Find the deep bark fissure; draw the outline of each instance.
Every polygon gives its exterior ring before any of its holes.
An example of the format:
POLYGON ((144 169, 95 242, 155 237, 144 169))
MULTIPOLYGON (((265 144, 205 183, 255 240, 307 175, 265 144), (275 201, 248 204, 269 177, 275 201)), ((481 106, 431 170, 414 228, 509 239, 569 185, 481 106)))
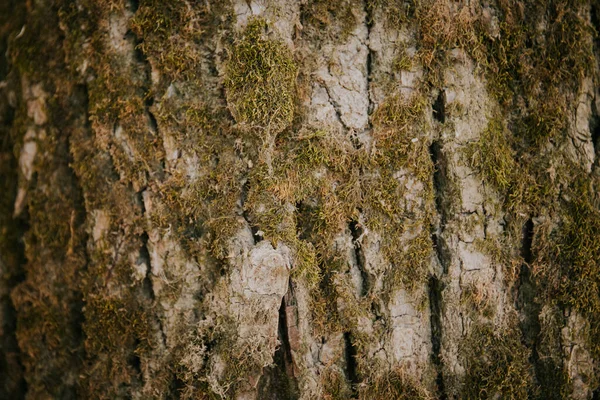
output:
POLYGON ((5 123, 0 128, 3 134, 0 144, 0 166, 4 183, 0 185, 5 191, 0 196, 6 196, 8 209, 2 210, 8 220, 6 226, 0 226, 0 231, 7 243, 5 250, 11 250, 2 254, 2 258, 6 257, 10 260, 3 266, 2 284, 6 286, 6 296, 0 297, 0 318, 0 328, 2 332, 0 344, 1 353, 0 362, 0 371, 4 371, 0 380, 0 397, 20 399, 25 398, 27 391, 27 383, 22 374, 23 369, 21 351, 16 337, 17 323, 17 311, 10 297, 11 290, 25 280, 24 266, 26 262, 25 253, 25 246, 22 239, 24 234, 28 229, 27 221, 22 217, 12 217, 12 210, 16 196, 18 177, 17 168, 18 162, 13 152, 13 145, 10 134, 14 120, 14 109, 9 105, 4 111, 1 121, 5 123))
POLYGON ((435 102, 434 102, 432 107, 433 109, 433 118, 439 122, 443 124, 446 120, 446 95, 444 90, 440 90, 435 102))
MULTIPOLYGON (((367 83, 367 92, 369 104, 368 107, 368 114, 372 113, 373 109, 373 102, 371 96, 372 70, 373 71, 374 56, 372 48, 370 43, 371 31, 373 27, 372 5, 370 0, 365 0, 364 6, 365 14, 366 14, 365 21, 365 25, 367 29, 366 45, 368 52, 366 61, 367 83)), ((369 129, 371 128, 371 124, 369 120, 369 129)))
POLYGON ((245 205, 246 201, 250 188, 250 182, 246 177, 246 180, 242 187, 240 195, 240 202, 241 214, 252 233, 254 242, 255 245, 263 240, 262 234, 260 232, 259 226, 258 226, 252 222, 249 211, 245 209, 245 205))
POLYGON ((600 110, 597 109, 595 101, 592 101, 592 113, 591 117, 589 121, 589 127, 591 135, 592 142, 594 149, 595 162, 597 165, 600 158, 600 110))
POLYGON ((429 147, 430 156, 433 167, 433 187, 436 210, 439 217, 439 226, 437 227, 437 231, 441 231, 443 230, 447 220, 447 215, 449 211, 449 205, 444 195, 444 190, 447 186, 446 182, 447 180, 442 149, 442 145, 439 140, 434 140, 429 147))
POLYGON ((357 358, 357 349, 354 344, 352 340, 352 336, 350 332, 345 332, 343 335, 344 343, 345 369, 346 377, 351 386, 352 396, 354 398, 356 398, 358 393, 358 386, 360 382, 357 369, 356 356, 357 358))
POLYGON ((298 385, 294 370, 294 365, 289 336, 287 312, 287 303, 286 298, 292 295, 291 281, 288 291, 288 293, 283 297, 279 311, 278 324, 278 336, 279 344, 273 356, 273 364, 264 369, 259 384, 258 394, 260 399, 271 400, 281 400, 285 399, 293 400, 298 399, 298 385))
POLYGON ((22 399, 26 397, 28 386, 24 376, 23 355, 17 339, 17 311, 11 297, 11 290, 25 280, 25 246, 22 239, 25 232, 29 229, 27 220, 23 217, 14 218, 14 207, 18 186, 18 160, 14 153, 14 145, 11 132, 14 128, 16 109, 17 104, 12 103, 9 92, 13 88, 18 89, 19 77, 9 55, 9 38, 22 29, 25 18, 26 3, 21 1, 9 0, 0 5, 0 213, 5 214, 0 216, 0 260, 2 273, 0 275, 0 292, 6 292, 0 298, 0 369, 0 397, 7 398, 22 399))
POLYGON ((364 252, 361 247, 362 236, 364 232, 364 230, 356 220, 350 222, 349 227, 352 237, 353 249, 356 262, 356 266, 360 272, 361 278, 360 295, 364 297, 369 293, 371 285, 369 275, 366 269, 366 258, 364 252))
MULTIPOLYGON (((439 399, 447 399, 443 373, 443 362, 441 356, 441 349, 443 333, 442 326, 442 322, 443 286, 442 279, 448 271, 447 256, 444 254, 442 234, 445 225, 447 210, 447 206, 444 201, 442 195, 445 184, 446 176, 441 162, 442 154, 442 147, 439 141, 434 140, 429 147, 430 156, 433 167, 433 186, 435 206, 438 218, 436 218, 430 227, 432 246, 441 270, 436 274, 430 275, 428 283, 428 292, 430 311, 430 317, 432 352, 432 361, 436 371, 436 385, 439 399)), ((445 122, 445 117, 443 113, 444 103, 441 104, 441 111, 437 112, 437 117, 444 116, 439 122, 445 122)), ((445 95, 441 100, 445 102, 445 95)), ((433 116, 436 117, 435 111, 433 116)))
MULTIPOLYGON (((141 244, 138 261, 137 260, 138 265, 145 264, 146 266, 145 276, 142 282, 142 286, 143 292, 151 301, 155 301, 155 294, 153 289, 152 278, 151 273, 152 275, 151 259, 148 247, 149 236, 145 228, 144 231, 140 236, 141 244)), ((141 210, 142 221, 146 219, 146 209, 143 197, 144 190, 137 193, 139 205, 141 210)))
POLYGON ((447 397, 445 392, 443 376, 441 371, 442 367, 441 352, 442 328, 442 282, 436 276, 430 276, 428 284, 428 290, 430 310, 431 335, 432 349, 432 361, 437 370, 436 382, 438 393, 440 399, 446 399, 447 397))
POLYGON ((530 218, 523 224, 522 231, 521 256, 523 260, 520 271, 517 286, 517 302, 516 307, 522 316, 520 324, 520 328, 523 336, 525 345, 531 350, 530 361, 534 368, 535 374, 537 379, 540 384, 544 384, 545 369, 540 363, 539 355, 537 350, 539 337, 541 329, 539 317, 541 307, 536 301, 536 286, 532 274, 530 266, 534 259, 532 249, 534 234, 534 221, 530 218))
MULTIPOLYGON (((77 192, 79 194, 76 206, 80 212, 79 218, 74 214, 71 222, 72 226, 78 218, 77 223, 82 229, 85 223, 85 219, 88 213, 84 197, 84 191, 79 178, 73 166, 74 161, 72 151, 72 133, 66 139, 66 150, 68 154, 68 169, 77 192)), ((89 94, 87 85, 83 84, 78 84, 74 86, 71 101, 76 116, 83 120, 82 129, 87 133, 91 132, 91 124, 89 118, 89 94)), ((71 306, 73 318, 73 328, 77 340, 79 340, 79 344, 85 343, 86 338, 83 326, 85 322, 84 308, 85 304, 83 293, 78 291, 76 294, 76 300, 71 306)), ((90 258, 87 246, 81 245, 80 250, 84 258, 84 263, 82 266, 82 271, 87 271, 89 266, 90 258)), ((88 239, 87 235, 81 242, 86 244, 88 239)), ((68 251, 73 250, 71 246, 68 251)), ((72 235, 76 232, 72 231, 72 235)))

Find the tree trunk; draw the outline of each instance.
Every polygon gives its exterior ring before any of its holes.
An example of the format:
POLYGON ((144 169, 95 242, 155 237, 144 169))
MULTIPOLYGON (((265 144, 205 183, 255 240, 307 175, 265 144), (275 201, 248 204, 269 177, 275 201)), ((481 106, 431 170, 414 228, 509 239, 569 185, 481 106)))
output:
POLYGON ((485 1, 319 0, 3 0, 0 9, 0 398, 29 399, 168 399, 525 399, 593 399, 600 397, 600 157, 599 4, 594 0, 485 1))

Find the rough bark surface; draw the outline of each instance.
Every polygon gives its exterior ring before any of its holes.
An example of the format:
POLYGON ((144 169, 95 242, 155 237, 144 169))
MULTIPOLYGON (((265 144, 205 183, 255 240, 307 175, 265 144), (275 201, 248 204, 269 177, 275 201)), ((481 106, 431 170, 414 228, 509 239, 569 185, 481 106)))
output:
POLYGON ((598 398, 600 394, 600 102, 600 5, 594 0, 485 1, 317 0, 4 0, 0 12, 0 398, 181 399, 506 399, 598 398))

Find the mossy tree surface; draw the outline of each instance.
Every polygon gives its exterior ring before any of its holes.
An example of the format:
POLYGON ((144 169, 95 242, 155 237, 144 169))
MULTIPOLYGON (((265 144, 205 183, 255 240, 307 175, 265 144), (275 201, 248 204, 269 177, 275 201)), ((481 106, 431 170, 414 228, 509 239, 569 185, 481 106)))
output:
POLYGON ((600 389, 600 173, 599 5, 592 0, 479 2, 346 0, 270 1, 43 0, 27 2, 6 1, 0 8, 0 398, 401 399, 466 398, 596 398, 600 389))

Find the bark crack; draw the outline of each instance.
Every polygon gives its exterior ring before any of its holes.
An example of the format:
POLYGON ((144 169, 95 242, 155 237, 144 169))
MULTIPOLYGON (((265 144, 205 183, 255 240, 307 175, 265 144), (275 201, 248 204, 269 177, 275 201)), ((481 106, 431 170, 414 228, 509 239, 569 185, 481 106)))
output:
MULTIPOLYGON (((446 177, 442 162, 442 147, 439 141, 433 141, 429 148, 430 152, 431 161, 433 165, 433 185, 435 206, 438 217, 434 221, 430 227, 432 244, 440 270, 430 276, 428 284, 428 291, 430 310, 431 340, 432 346, 432 361, 437 372, 436 383, 438 394, 440 399, 446 399, 447 395, 445 389, 441 351, 443 335, 442 326, 443 283, 442 280, 448 271, 448 261, 444 251, 442 233, 446 222, 447 206, 442 195, 445 184, 446 177)), ((443 115, 440 111, 437 116, 443 115)), ((434 111, 434 118, 436 114, 434 111)))
POLYGON ((287 399, 294 400, 299 398, 297 378, 295 374, 295 370, 288 325, 289 318, 288 313, 288 305, 294 302, 293 288, 290 280, 288 291, 282 299, 281 305, 279 310, 278 327, 278 335, 279 345, 273 356, 273 365, 265 368, 259 382, 258 393, 258 398, 263 399, 287 399))
POLYGON ((357 366, 356 362, 357 350, 352 341, 352 336, 350 332, 346 332, 343 334, 345 349, 345 363, 346 361, 345 370, 346 376, 351 386, 352 394, 352 398, 357 398, 358 392, 358 386, 360 382, 358 377, 357 366))
POLYGON ((441 349, 442 333, 442 283, 440 279, 434 276, 430 276, 428 284, 428 288, 430 311, 431 334, 432 350, 432 361, 437 370, 436 383, 439 395, 442 400, 447 398, 445 391, 442 369, 441 349))
POLYGON ((541 327, 539 316, 541 311, 541 306, 535 301, 537 291, 530 267, 533 260, 532 246, 534 235, 534 224, 531 218, 524 223, 522 230, 521 256, 523 260, 520 271, 517 290, 517 301, 516 308, 521 314, 520 328, 524 339, 525 345, 531 349, 530 361, 533 365, 537 381, 543 384, 544 375, 544 368, 540 363, 540 358, 538 352, 538 344, 541 327))
POLYGON ((433 109, 433 118, 442 124, 446 122, 446 110, 445 112, 446 104, 446 95, 444 90, 440 90, 435 102, 434 102, 432 107, 433 109))
POLYGON ((354 220, 350 222, 349 227, 352 237, 353 249, 357 267, 361 276, 360 295, 363 297, 369 293, 371 286, 370 278, 366 268, 366 258, 364 252, 361 247, 362 238, 364 234, 364 230, 358 222, 354 220))
MULTIPOLYGON (((0 397, 20 399, 25 398, 27 391, 27 383, 23 376, 22 351, 18 343, 16 335, 17 327, 17 312, 10 296, 11 291, 19 284, 25 280, 24 266, 26 262, 24 244, 21 239, 28 228, 26 220, 22 217, 14 218, 14 207, 18 182, 18 161, 13 152, 14 143, 9 133, 13 127, 16 109, 15 104, 11 104, 8 93, 13 79, 9 78, 0 82, 0 131, 3 135, 0 139, 0 169, 2 176, 0 184, 0 234, 2 238, 0 250, 0 264, 2 264, 2 276, 0 276, 0 332, 0 370, 4 372, 0 378, 0 397)), ((9 59, 5 58, 4 38, 0 36, 0 79, 6 79, 5 73, 10 69, 9 59)))

